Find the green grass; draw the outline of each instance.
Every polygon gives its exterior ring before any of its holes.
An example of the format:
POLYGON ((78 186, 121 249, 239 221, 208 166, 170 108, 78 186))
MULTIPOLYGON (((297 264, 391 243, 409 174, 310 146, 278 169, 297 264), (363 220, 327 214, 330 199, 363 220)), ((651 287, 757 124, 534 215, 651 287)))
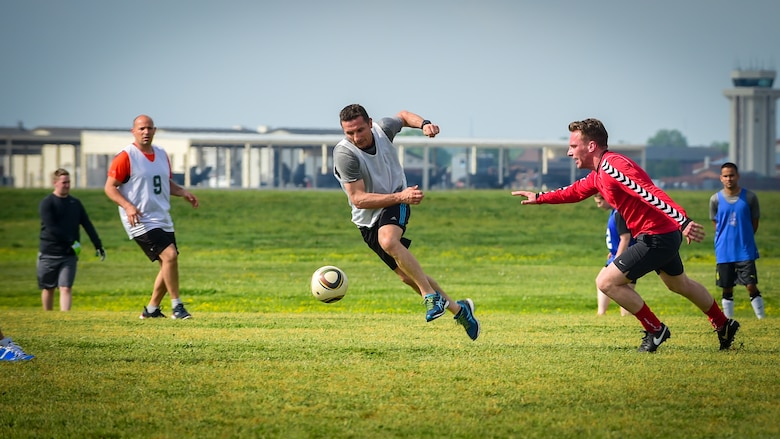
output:
MULTIPOLYGON (((37 204, 48 190, 0 190, 0 327, 37 358, 29 363, 0 365, 6 379, 0 391, 0 437, 455 437, 637 437, 735 438, 780 436, 778 397, 780 393, 778 295, 780 264, 780 192, 759 192, 762 209, 758 269, 768 315, 762 322, 754 319, 744 288, 737 289, 736 313, 743 325, 734 351, 721 352, 705 317, 687 301, 667 291, 654 274, 639 280, 638 290, 672 331, 672 338, 654 355, 637 354, 641 327, 633 317, 621 318, 614 308, 607 317, 595 317, 594 279, 603 262, 605 214, 590 201, 563 206, 522 206, 505 191, 429 192, 421 205, 413 207, 408 235, 423 266, 453 297, 473 297, 484 331, 473 343, 449 316, 425 324, 421 302, 364 245, 351 223, 345 196, 338 191, 196 191, 203 205, 198 210, 175 198, 173 212, 179 244, 182 297, 195 318, 185 321, 140 321, 137 314, 148 299, 157 269, 125 235, 114 207, 100 191, 77 190, 108 249, 108 259, 101 263, 86 249, 79 264, 72 313, 42 312, 35 277, 38 227, 37 204), (350 279, 349 293, 342 301, 328 305, 315 301, 307 290, 313 269, 328 263, 344 268, 350 279)), ((683 245, 682 254, 689 274, 719 296, 714 284, 714 259, 710 235, 704 244, 683 245)), ((705 192, 671 192, 690 214, 711 232, 705 192)))

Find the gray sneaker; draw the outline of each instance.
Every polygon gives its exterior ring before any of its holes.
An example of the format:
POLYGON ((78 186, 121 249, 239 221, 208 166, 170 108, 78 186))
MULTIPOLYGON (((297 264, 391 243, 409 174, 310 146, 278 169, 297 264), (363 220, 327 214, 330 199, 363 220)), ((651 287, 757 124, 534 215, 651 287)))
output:
POLYGON ((183 304, 181 303, 180 303, 173 308, 173 310, 171 318, 174 319, 187 319, 192 317, 190 313, 186 311, 183 304))

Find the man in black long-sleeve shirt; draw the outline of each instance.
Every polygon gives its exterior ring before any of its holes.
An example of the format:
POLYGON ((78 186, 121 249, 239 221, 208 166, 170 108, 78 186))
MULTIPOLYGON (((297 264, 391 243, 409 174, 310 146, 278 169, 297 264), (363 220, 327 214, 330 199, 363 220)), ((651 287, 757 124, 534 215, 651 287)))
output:
POLYGON ((70 176, 67 170, 60 168, 55 171, 52 176, 54 191, 42 200, 39 206, 41 226, 37 271, 38 283, 41 290, 41 298, 44 310, 52 310, 54 290, 59 286, 60 294, 60 311, 69 311, 72 303, 72 287, 75 279, 78 257, 81 250, 79 226, 83 226, 96 249, 96 255, 105 260, 105 253, 101 241, 80 200, 70 195, 70 176))

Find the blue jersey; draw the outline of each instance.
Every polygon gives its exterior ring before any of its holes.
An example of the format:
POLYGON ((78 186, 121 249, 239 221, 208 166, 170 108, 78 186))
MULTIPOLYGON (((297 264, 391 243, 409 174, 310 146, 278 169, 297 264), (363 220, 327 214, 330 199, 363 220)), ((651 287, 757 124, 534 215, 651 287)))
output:
POLYGON ((750 205, 746 199, 747 191, 743 188, 737 200, 733 204, 727 201, 722 192, 718 192, 718 203, 717 212, 715 216, 716 228, 714 241, 715 245, 716 263, 728 263, 757 260, 760 256, 756 245, 752 221, 753 217, 750 205))
MULTIPOLYGON (((610 254, 606 263, 607 266, 613 261, 616 256, 620 241, 620 235, 626 233, 630 233, 623 218, 617 210, 613 209, 607 222, 606 237, 606 244, 610 254)), ((632 237, 629 243, 629 247, 637 241, 632 237)))

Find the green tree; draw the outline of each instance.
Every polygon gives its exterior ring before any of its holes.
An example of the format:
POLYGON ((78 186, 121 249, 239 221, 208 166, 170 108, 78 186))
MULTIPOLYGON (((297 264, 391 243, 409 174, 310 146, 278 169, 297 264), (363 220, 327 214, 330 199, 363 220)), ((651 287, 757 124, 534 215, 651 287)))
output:
POLYGON ((672 147, 688 147, 688 142, 684 135, 678 130, 671 130, 661 129, 652 137, 647 142, 647 146, 672 147))

